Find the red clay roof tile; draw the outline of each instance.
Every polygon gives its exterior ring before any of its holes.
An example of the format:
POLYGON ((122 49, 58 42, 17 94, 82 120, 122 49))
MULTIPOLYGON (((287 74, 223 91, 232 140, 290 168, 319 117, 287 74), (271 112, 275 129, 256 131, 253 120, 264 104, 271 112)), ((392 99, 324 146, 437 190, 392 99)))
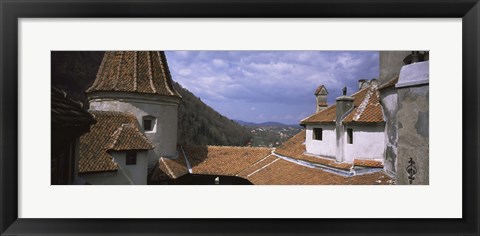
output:
MULTIPOLYGON (((90 111, 98 122, 91 126, 90 132, 85 134, 80 137, 79 157, 79 173, 114 171, 118 169, 117 164, 113 161, 113 157, 107 151, 112 148, 112 140, 115 140, 115 133, 123 124, 134 125, 137 131, 139 126, 134 115, 130 113, 114 112, 108 111, 90 111)), ((120 150, 133 149, 143 149, 148 145, 143 138, 139 138, 142 134, 131 134, 135 130, 131 130, 122 134, 122 132, 118 133, 117 142, 113 142, 116 147, 120 150)))
POLYGON ((110 51, 105 53, 96 78, 92 86, 87 91, 87 93, 106 91, 132 92, 141 93, 156 94, 166 96, 181 97, 179 93, 174 89, 172 79, 164 52, 154 51, 110 51))
POLYGON ((122 124, 112 135, 110 141, 106 145, 107 150, 121 151, 130 150, 149 150, 154 148, 154 146, 143 133, 139 129, 135 124, 127 123, 129 124, 122 124))
POLYGON ((191 147, 184 147, 184 150, 191 167, 194 174, 224 175, 234 176, 246 168, 267 156, 271 154, 271 149, 258 147, 244 147, 222 146, 198 146, 194 147, 190 146, 191 147))
MULTIPOLYGON (((344 118, 342 122, 347 123, 355 122, 360 123, 379 123, 385 121, 379 97, 378 84, 376 81, 372 81, 369 86, 359 91, 352 95, 354 99, 354 109, 344 118)), ((330 123, 336 122, 336 105, 332 105, 323 110, 318 112, 302 120, 300 124, 330 123)))

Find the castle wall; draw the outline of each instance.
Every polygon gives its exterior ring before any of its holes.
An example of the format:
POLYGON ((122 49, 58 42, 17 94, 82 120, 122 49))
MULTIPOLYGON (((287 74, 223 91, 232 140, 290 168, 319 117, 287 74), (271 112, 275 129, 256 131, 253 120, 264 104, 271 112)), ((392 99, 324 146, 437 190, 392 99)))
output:
MULTIPOLYGON (((387 173, 395 175, 396 171, 397 151, 398 134, 397 133, 397 90, 394 88, 387 88, 380 91, 380 102, 382 105, 386 121, 385 126, 385 148, 384 167, 387 173)), ((403 59, 409 55, 412 51, 381 51, 379 55, 380 70, 379 81, 380 85, 387 83, 395 77, 399 75, 401 69, 404 64, 403 59)))
POLYGON ((398 97, 396 88, 388 88, 380 91, 380 103, 382 104, 384 115, 386 119, 385 128, 385 150, 384 167, 387 173, 395 176, 396 170, 396 166, 397 152, 398 154, 397 147, 398 140, 397 129, 397 117, 396 115, 398 111, 397 104, 398 97))
POLYGON ((396 86, 398 90, 398 104, 397 121, 398 143, 398 153, 396 165, 397 173, 397 184, 411 184, 422 185, 429 184, 429 61, 411 64, 404 66, 400 73, 399 81, 396 86), (414 169, 416 173, 412 176, 409 175, 408 171, 414 169), (411 182, 409 177, 414 177, 411 182))
POLYGON ((408 56, 411 52, 412 51, 381 51, 379 55, 379 71, 380 69, 379 83, 380 85, 385 83, 392 79, 397 75, 399 74, 401 68, 404 64, 403 59, 408 56))

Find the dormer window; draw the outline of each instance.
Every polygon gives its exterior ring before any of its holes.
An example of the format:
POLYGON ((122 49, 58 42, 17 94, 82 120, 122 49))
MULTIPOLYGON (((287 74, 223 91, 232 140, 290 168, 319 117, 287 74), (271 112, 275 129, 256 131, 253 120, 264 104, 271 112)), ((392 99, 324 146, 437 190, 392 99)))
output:
POLYGON ((146 132, 154 132, 156 127, 156 118, 152 116, 144 116, 143 119, 143 130, 146 132))

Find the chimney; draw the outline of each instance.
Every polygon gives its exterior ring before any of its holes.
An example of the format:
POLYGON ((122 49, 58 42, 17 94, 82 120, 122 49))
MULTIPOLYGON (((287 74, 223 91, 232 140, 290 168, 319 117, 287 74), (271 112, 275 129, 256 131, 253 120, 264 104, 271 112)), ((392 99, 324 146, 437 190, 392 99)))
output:
POLYGON ((317 113, 323 110, 328 106, 327 102, 327 98, 328 92, 325 86, 324 85, 320 85, 316 90, 315 92, 316 100, 316 111, 317 113))
POLYGON ((343 118, 351 111, 354 105, 354 98, 350 96, 347 96, 347 89, 348 88, 344 87, 342 96, 336 98, 336 143, 337 149, 336 162, 340 162, 344 161, 344 142, 345 128, 342 122, 343 118))
POLYGON ((343 89, 343 95, 339 97, 336 98, 336 122, 338 123, 340 122, 341 124, 341 121, 346 113, 350 111, 353 106, 353 104, 354 98, 346 95, 347 93, 347 89, 345 86, 343 89))

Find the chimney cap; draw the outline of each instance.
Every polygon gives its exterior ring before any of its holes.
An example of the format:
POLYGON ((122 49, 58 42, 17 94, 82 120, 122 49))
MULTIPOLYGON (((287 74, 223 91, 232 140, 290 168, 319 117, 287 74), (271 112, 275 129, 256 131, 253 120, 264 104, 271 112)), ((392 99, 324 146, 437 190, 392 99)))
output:
POLYGON ((328 95, 328 91, 324 85, 320 85, 316 90, 314 94, 315 95, 328 95))

